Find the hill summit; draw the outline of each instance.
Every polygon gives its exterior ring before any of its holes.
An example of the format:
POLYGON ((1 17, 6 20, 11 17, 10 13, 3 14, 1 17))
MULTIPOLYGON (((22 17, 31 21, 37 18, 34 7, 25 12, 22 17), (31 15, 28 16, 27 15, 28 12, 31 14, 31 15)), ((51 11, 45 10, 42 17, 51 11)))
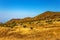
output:
POLYGON ((45 12, 35 17, 35 19, 39 19, 37 20, 41 19, 42 21, 42 19, 46 20, 47 19, 51 19, 60 18, 60 12, 54 12, 48 11, 46 12, 45 12))

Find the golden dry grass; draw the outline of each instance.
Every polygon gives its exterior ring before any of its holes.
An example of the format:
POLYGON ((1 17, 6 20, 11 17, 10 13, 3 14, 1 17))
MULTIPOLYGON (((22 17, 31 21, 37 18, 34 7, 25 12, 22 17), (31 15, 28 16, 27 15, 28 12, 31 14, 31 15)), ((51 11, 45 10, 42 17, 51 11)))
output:
POLYGON ((32 29, 32 30, 28 28, 30 27, 26 28, 21 27, 17 26, 13 27, 15 28, 4 27, 0 27, 0 40, 60 40, 60 27, 52 27, 50 28, 51 27, 48 28, 43 27, 45 28, 41 27, 40 26, 37 30, 37 28, 32 29))
POLYGON ((50 12, 48 11, 44 13, 37 16, 33 18, 29 18, 28 16, 28 18, 20 19, 13 19, 9 21, 4 24, 0 24, 1 25, 0 28, 0 40, 60 40, 60 12, 50 12), (5 26, 5 27, 4 28, 4 26, 5 26), (24 28, 24 26, 25 26, 25 27, 24 28))

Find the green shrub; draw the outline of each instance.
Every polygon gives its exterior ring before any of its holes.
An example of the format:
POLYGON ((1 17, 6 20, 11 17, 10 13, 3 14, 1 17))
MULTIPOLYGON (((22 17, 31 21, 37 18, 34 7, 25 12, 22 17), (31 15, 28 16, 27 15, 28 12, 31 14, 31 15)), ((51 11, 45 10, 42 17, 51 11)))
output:
POLYGON ((31 24, 31 22, 28 23, 31 24))
POLYGON ((12 22, 14 23, 8 24, 4 24, 5 27, 9 27, 14 28, 12 27, 16 26, 16 23, 12 22))
POLYGON ((33 27, 30 27, 30 29, 33 29, 33 27))
POLYGON ((26 28, 28 26, 25 25, 22 27, 26 28))
POLYGON ((41 22, 37 22, 36 24, 40 23, 41 22))
POLYGON ((60 20, 56 20, 59 21, 60 21, 60 20))
POLYGON ((54 23, 53 22, 52 20, 47 20, 46 22, 50 24, 54 23))

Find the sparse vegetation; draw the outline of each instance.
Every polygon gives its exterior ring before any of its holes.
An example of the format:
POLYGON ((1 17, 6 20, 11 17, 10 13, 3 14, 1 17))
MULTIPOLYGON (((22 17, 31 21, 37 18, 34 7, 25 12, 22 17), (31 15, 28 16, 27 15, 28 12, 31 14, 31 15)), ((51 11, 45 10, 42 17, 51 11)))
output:
POLYGON ((30 27, 30 29, 33 29, 33 27, 30 27))
POLYGON ((46 12, 44 14, 39 15, 31 19, 31 18, 25 18, 25 19, 22 19, 22 20, 21 19, 16 19, 3 24, 2 23, 0 23, 0 38, 2 38, 3 37, 4 39, 5 40, 5 37, 6 39, 9 40, 9 38, 12 40, 15 40, 16 39, 16 40, 60 40, 60 23, 59 23, 60 19, 58 18, 58 15, 60 15, 60 13, 57 14, 56 12, 55 15, 53 14, 54 12, 46 12), (3 26, 1 27, 1 26, 3 26), (8 38, 8 37, 10 37, 8 38), (14 39, 14 38, 16 38, 14 39), (46 13, 47 13, 47 14, 46 13), (29 19, 30 19, 30 20, 29 19), (33 19, 33 20, 32 20, 33 19), (21 21, 20 20, 21 20, 21 21))
POLYGON ((32 22, 29 22, 30 25, 32 22))
POLYGON ((60 21, 60 20, 56 20, 59 21, 60 21))
POLYGON ((46 23, 52 24, 54 22, 51 20, 47 20, 46 23))
POLYGON ((26 28, 28 26, 24 25, 23 24, 23 28, 26 28))
POLYGON ((40 23, 41 22, 37 22, 36 24, 40 23))

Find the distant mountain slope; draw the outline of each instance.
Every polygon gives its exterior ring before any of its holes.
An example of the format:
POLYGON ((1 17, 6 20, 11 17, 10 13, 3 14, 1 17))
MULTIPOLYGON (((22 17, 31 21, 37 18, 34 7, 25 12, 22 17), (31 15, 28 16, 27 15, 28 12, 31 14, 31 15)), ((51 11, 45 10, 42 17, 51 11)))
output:
POLYGON ((32 21, 32 18, 28 17, 27 17, 23 19, 12 19, 9 21, 5 23, 7 24, 18 23, 29 22, 27 21, 32 21))
POLYGON ((31 17, 27 17, 22 19, 12 19, 6 22, 5 25, 13 25, 11 24, 16 25, 18 23, 23 23, 30 22, 34 21, 43 20, 53 19, 60 18, 60 12, 55 12, 47 11, 43 13, 36 16, 32 18, 31 17))

